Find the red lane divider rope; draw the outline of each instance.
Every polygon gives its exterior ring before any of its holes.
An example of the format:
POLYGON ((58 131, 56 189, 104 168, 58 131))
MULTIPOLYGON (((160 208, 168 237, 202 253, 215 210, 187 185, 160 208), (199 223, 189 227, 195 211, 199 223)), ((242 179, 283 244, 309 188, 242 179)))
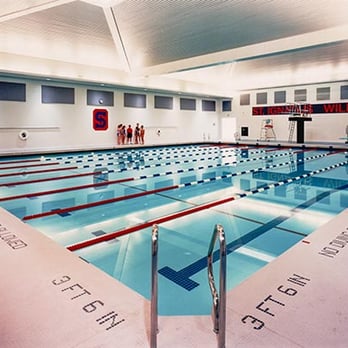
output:
POLYGON ((147 228, 154 224, 158 224, 162 223, 178 218, 201 211, 207 209, 211 208, 215 206, 230 202, 236 199, 234 197, 228 197, 228 198, 221 200, 208 203, 203 205, 197 206, 172 214, 151 220, 144 223, 127 228, 117 231, 101 236, 72 245, 67 247, 67 250, 74 251, 102 242, 114 239, 114 238, 147 228))
POLYGON ((0 174, 0 177, 16 176, 33 174, 44 173, 60 171, 70 170, 74 169, 78 169, 78 167, 76 166, 72 166, 70 167, 60 168, 48 169, 44 170, 26 171, 21 172, 13 173, 0 174))
POLYGON ((65 179, 75 178, 85 176, 90 176, 100 174, 102 174, 102 171, 97 171, 99 172, 90 172, 86 173, 74 174, 63 176, 50 178, 38 179, 15 182, 1 183, 0 186, 15 186, 27 184, 43 182, 47 181, 51 181, 65 179))
POLYGON ((77 186, 67 187, 59 189, 52 190, 42 191, 31 193, 29 193, 13 196, 4 197, 0 198, 0 202, 3 201, 18 199, 23 198, 29 198, 52 194, 61 193, 88 188, 94 187, 105 186, 111 184, 115 184, 130 181, 133 179, 131 178, 124 178, 126 179, 121 179, 115 180, 105 181, 97 183, 81 185, 77 186))
POLYGON ((32 159, 30 160, 22 160, 6 161, 0 162, 0 165, 7 164, 20 163, 35 162, 39 162, 42 160, 38 159, 32 159))
POLYGON ((182 211, 148 221, 144 223, 127 228, 101 236, 68 246, 67 249, 73 251, 96 244, 100 242, 107 241, 115 238, 124 235, 152 226, 154 224, 159 224, 165 222, 203 210, 207 209, 242 198, 282 185, 303 179, 323 172, 329 170, 348 164, 348 159, 347 161, 343 161, 336 164, 301 175, 264 186, 264 187, 233 196, 220 200, 211 202, 183 210, 182 211))
MULTIPOLYGON (((154 193, 188 186, 192 186, 198 184, 210 182, 239 175, 251 173, 267 169, 279 167, 283 165, 289 164, 291 162, 284 162, 286 163, 273 165, 255 169, 238 172, 231 173, 219 176, 213 178, 209 178, 198 180, 188 183, 179 184, 172 186, 155 190, 140 192, 142 193, 113 198, 92 203, 88 203, 77 206, 64 208, 55 210, 26 216, 22 219, 25 220, 39 218, 56 214, 61 214, 82 209, 87 208, 93 207, 105 204, 113 203, 122 200, 126 200, 132 198, 139 197, 145 195, 149 193, 154 193)), ((186 171, 181 169, 181 170, 162 173, 158 173, 136 177, 122 179, 118 182, 123 182, 141 179, 147 179, 151 177, 159 177, 165 175, 169 175, 174 174, 186 171)), ((309 160, 322 157, 327 154, 322 154, 306 158, 309 160)), ((101 184, 106 185, 111 182, 106 181, 101 184)), ((66 189, 60 189, 59 193, 63 191, 66 189)), ((303 160, 299 161, 299 163, 303 160)))
MULTIPOLYGON (((141 192, 124 196, 121 196, 100 201, 83 204, 66 208, 59 209, 31 215, 28 215, 22 218, 25 221, 33 219, 45 217, 53 215, 60 214, 68 213, 74 211, 81 210, 106 204, 114 203, 119 201, 126 200, 139 197, 146 195, 153 194, 169 190, 178 188, 178 184, 173 186, 165 187, 163 188, 146 191, 141 192)), ((134 180, 132 178, 126 181, 134 180)))
MULTIPOLYGON (((12 196, 0 198, 0 201, 4 201, 14 199, 38 196, 40 195, 54 193, 58 193, 73 190, 75 189, 74 187, 70 188, 65 188, 60 191, 47 191, 41 194, 40 192, 36 194, 28 195, 24 194, 16 196, 12 196)), ((251 160, 264 159, 267 157, 258 157, 250 159, 243 160, 230 162, 220 163, 215 166, 210 165, 205 168, 211 168, 225 166, 233 164, 242 163, 250 161, 251 160)), ((89 185, 76 186, 77 189, 81 189, 95 186, 100 186, 104 185, 104 184, 93 184, 89 185)), ((46 181, 46 179, 38 179, 41 181, 24 181, 23 184, 29 183, 33 183, 37 182, 46 181)), ((193 168, 188 169, 176 171, 175 173, 180 173, 193 170, 193 168)), ((15 183, 7 183, 3 184, 0 184, 0 186, 9 186, 16 185, 15 183)), ((146 176, 134 177, 135 180, 148 178, 150 176, 144 177, 146 176)), ((145 168, 157 167, 157 165, 147 165, 143 167, 145 168)), ((117 181, 106 181, 105 185, 107 184, 117 183, 117 181)), ((167 172, 160 174, 166 174, 164 175, 170 174, 174 174, 174 172, 167 172)), ((66 177, 60 177, 52 179, 55 180, 63 179, 66 177)), ((112 170, 106 171, 109 173, 113 172, 115 173, 118 171, 112 170)), ((283 154, 282 152, 281 156, 287 155, 289 153, 283 154)), ((203 165, 202 167, 197 168, 200 169, 204 169, 203 165)), ((176 161, 175 164, 181 163, 176 161)), ((164 165, 168 165, 168 163, 164 163, 164 165)), ((22 183, 20 182, 16 184, 18 185, 22 183)), ((280 157, 278 156, 270 156, 273 157, 280 157)), ((153 177, 158 175, 152 175, 153 177)), ((298 152, 294 152, 295 154, 298 152)), ((122 171, 124 170, 119 170, 122 171)))
POLYGON ((43 163, 31 165, 12 166, 6 167, 0 167, 0 171, 1 170, 18 169, 32 167, 50 166, 53 165, 59 165, 62 163, 58 162, 45 162, 47 163, 43 163))

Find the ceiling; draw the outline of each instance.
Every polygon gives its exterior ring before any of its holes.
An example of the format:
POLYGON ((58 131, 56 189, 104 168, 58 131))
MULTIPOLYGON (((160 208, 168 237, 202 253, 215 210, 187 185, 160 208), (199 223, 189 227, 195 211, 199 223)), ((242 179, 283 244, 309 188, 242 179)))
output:
POLYGON ((236 90, 240 90, 332 81, 348 80, 348 0, 126 0, 0 0, 0 73, 4 76, 30 75, 35 77, 90 82, 107 85, 130 86, 157 90, 225 96, 233 96, 236 90))

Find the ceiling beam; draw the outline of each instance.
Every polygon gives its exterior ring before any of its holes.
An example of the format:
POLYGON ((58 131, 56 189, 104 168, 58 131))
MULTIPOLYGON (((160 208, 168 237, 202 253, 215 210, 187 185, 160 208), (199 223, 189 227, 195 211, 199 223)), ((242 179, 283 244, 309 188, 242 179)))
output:
POLYGON ((116 49, 118 54, 121 61, 121 67, 122 65, 124 71, 126 72, 130 72, 130 66, 129 61, 125 47, 118 27, 115 15, 113 9, 109 7, 110 8, 103 8, 106 20, 110 30, 116 49))

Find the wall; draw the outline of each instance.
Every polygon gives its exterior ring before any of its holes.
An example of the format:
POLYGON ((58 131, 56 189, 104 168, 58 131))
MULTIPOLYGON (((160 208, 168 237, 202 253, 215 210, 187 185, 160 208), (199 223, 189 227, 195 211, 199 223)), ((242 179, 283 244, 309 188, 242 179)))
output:
MULTIPOLYGON (((311 85, 300 85, 277 88, 251 90, 245 91, 240 91, 238 96, 233 99, 233 115, 237 120, 237 128, 240 133, 240 128, 244 126, 249 127, 249 133, 248 137, 242 137, 242 139, 256 140, 260 138, 262 121, 268 118, 272 118, 277 141, 287 141, 289 137, 289 127, 288 114, 282 114, 259 116, 252 116, 252 107, 273 106, 289 103, 294 103, 294 90, 307 89, 307 97, 306 102, 312 104, 337 103, 347 103, 344 109, 348 111, 348 99, 340 100, 340 86, 348 86, 348 81, 340 82, 311 85), (317 100, 317 88, 330 87, 330 100, 317 100), (286 103, 275 104, 274 99, 274 91, 286 91, 286 103), (256 93, 267 92, 267 104, 256 104, 256 93), (250 105, 240 106, 240 95, 250 93, 250 105)), ((346 128, 348 124, 348 112, 343 113, 317 114, 312 114, 312 122, 305 122, 305 142, 345 142, 340 138, 345 136, 346 128)))
MULTIPOLYGON (((242 126, 248 127, 249 135, 241 139, 255 140, 260 139, 261 122, 266 118, 272 118, 277 140, 287 142, 289 134, 289 126, 288 115, 280 114, 269 116, 252 116, 252 106, 274 106, 274 91, 286 91, 286 103, 294 103, 294 89, 307 89, 307 101, 312 104, 331 103, 344 103, 348 100, 340 100, 340 86, 348 85, 347 81, 314 85, 290 86, 278 88, 260 89, 242 91, 232 100, 232 111, 226 112, 221 111, 222 100, 216 99, 216 112, 203 112, 201 106, 201 100, 211 98, 192 96, 183 96, 196 99, 196 111, 190 111, 180 110, 180 95, 173 95, 173 110, 154 109, 154 94, 140 89, 127 91, 116 90, 102 86, 77 85, 53 83, 49 81, 19 80, 13 81, 11 78, 8 82, 26 83, 26 102, 0 101, 0 153, 25 153, 37 151, 51 151, 78 150, 98 148, 111 148, 116 146, 116 125, 121 123, 134 125, 138 122, 146 127, 145 144, 150 145, 207 141, 235 141, 234 130, 230 131, 222 128, 227 118, 236 119, 236 128, 239 132, 242 126), (92 113, 95 108, 105 108, 101 106, 86 106, 86 89, 97 89, 114 92, 114 107, 105 107, 109 113, 109 128, 105 131, 94 131, 92 124, 92 113), (41 104, 41 84, 75 88, 75 104, 71 105, 57 104, 41 104), (123 106, 123 92, 147 94, 147 108, 128 108, 123 106), (330 86, 330 100, 318 101, 316 97, 316 88, 330 86), (267 92, 267 105, 256 104, 256 93, 267 92), (241 106, 239 95, 250 93, 250 105, 241 106), (26 130, 29 135, 28 140, 21 140, 18 135, 21 130, 26 130), (160 137, 156 134, 160 130, 160 137)), ((313 121, 305 123, 305 141, 322 142, 344 142, 345 131, 348 124, 348 112, 343 113, 312 114, 313 121)))
MULTIPOLYGON (((36 151, 46 151, 77 150, 93 148, 111 148, 116 146, 116 127, 118 123, 130 124, 134 127, 137 122, 144 125, 146 130, 145 143, 149 145, 154 144, 196 142, 207 140, 218 140, 221 132, 219 122, 221 114, 221 101, 216 99, 216 112, 205 112, 201 110, 201 97, 183 96, 196 99, 196 111, 190 111, 180 110, 180 95, 173 96, 173 110, 154 109, 154 94, 139 90, 124 91, 116 90, 102 86, 100 90, 114 92, 114 106, 110 107, 96 106, 88 106, 86 100, 86 89, 99 89, 95 86, 67 85, 46 81, 42 82, 30 80, 9 80, 6 82, 17 82, 26 84, 26 102, 0 101, 0 153, 24 153, 36 151), (75 87, 75 104, 71 105, 61 104, 41 104, 41 84, 65 87, 75 87), (95 108, 104 108, 108 110, 109 118, 109 125, 107 131, 94 131, 92 123, 92 113, 95 108), (123 96, 124 92, 147 94, 147 108, 132 108, 124 107, 123 96), (29 135, 26 140, 21 140, 18 133, 25 129, 29 135), (160 137, 156 134, 160 130, 160 137)), ((214 98, 204 98, 210 100, 214 98)))

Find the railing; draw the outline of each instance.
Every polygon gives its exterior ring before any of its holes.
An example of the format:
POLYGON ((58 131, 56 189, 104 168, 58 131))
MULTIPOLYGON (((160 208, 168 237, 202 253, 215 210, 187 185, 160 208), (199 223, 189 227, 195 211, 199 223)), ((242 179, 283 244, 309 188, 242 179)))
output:
MULTIPOLYGON (((208 261, 208 278, 213 300, 213 307, 212 312, 214 324, 214 331, 218 336, 218 348, 225 348, 226 324, 226 246, 224 230, 221 225, 217 224, 214 229, 213 235, 210 244, 207 257, 208 261), (220 258, 219 291, 219 295, 216 287, 213 272, 214 253, 213 252, 216 241, 219 237, 220 247, 219 254, 220 258)), ((152 257, 151 280, 151 301, 150 348, 157 348, 158 320, 158 227, 155 223, 152 228, 152 257)))
POLYGON ((158 319, 158 275, 157 271, 158 265, 158 226, 153 224, 152 233, 152 259, 151 292, 151 323, 150 346, 152 348, 157 348, 158 319))
POLYGON ((226 246, 224 230, 221 225, 217 224, 214 229, 213 235, 210 244, 207 257, 208 261, 208 276, 209 284, 212 296, 213 302, 212 314, 214 323, 214 331, 218 336, 218 348, 225 348, 226 324, 226 246), (214 253, 213 252, 215 244, 217 238, 219 238, 220 246, 220 263, 219 286, 219 295, 216 288, 214 279, 213 270, 214 253))

